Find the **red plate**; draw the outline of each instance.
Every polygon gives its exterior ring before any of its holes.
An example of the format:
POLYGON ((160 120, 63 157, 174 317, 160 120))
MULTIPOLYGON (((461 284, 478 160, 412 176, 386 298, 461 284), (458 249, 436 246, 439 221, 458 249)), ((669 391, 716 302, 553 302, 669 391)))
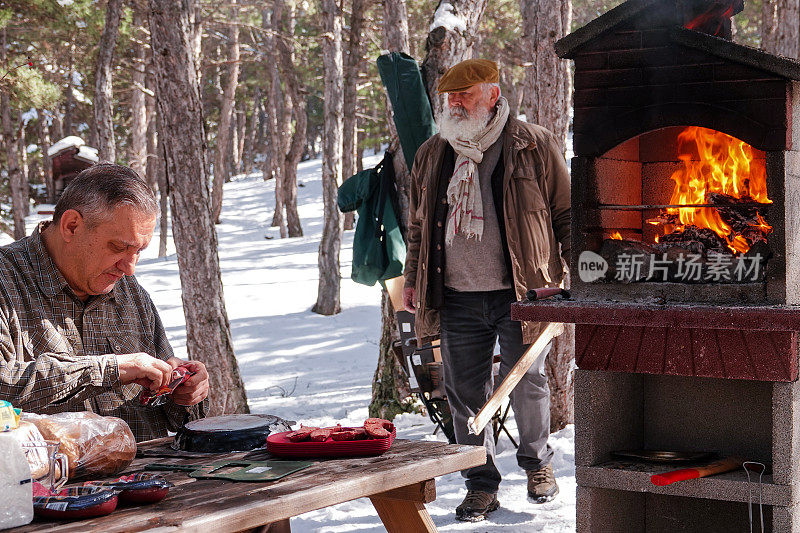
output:
MULTIPOLYGON (((285 437, 292 431, 270 434, 267 438, 267 450, 274 455, 284 457, 335 457, 368 456, 380 455, 388 450, 396 437, 396 428, 392 425, 390 437, 381 439, 369 439, 349 441, 335 441, 329 437, 325 442, 310 441, 300 442, 292 442, 285 437)), ((341 428, 345 430, 359 428, 341 428)))

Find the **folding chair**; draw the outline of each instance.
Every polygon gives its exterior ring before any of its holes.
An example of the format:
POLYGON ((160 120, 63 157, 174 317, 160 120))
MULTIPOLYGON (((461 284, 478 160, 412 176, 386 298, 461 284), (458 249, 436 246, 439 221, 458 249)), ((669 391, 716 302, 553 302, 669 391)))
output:
MULTIPOLYGON (((444 387, 444 372, 438 338, 427 345, 418 346, 414 331, 414 314, 404 310, 402 306, 402 290, 403 276, 386 281, 395 312, 400 338, 393 346, 394 353, 408 377, 411 391, 419 397, 426 409, 430 418, 436 425, 435 433, 441 430, 450 443, 455 443, 455 437, 452 418, 444 387)), ((501 432, 506 434, 514 446, 519 447, 505 425, 510 407, 510 403, 495 414, 492 420, 493 437, 497 444, 501 432)), ((500 359, 500 355, 495 355, 493 368, 496 376, 500 359)))

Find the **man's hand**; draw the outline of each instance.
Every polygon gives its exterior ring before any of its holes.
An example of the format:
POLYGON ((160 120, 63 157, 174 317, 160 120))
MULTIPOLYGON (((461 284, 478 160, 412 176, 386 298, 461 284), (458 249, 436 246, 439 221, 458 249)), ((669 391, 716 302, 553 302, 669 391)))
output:
POLYGON ((199 403, 207 397, 209 390, 208 374, 205 366, 202 362, 196 361, 186 361, 173 357, 167 360, 168 365, 173 369, 182 366, 195 373, 191 378, 175 389, 172 395, 173 402, 178 405, 187 406, 191 406, 199 403))
POLYGON ((416 292, 414 287, 404 287, 403 292, 403 303, 405 310, 411 313, 415 313, 416 309, 415 307, 416 299, 416 292))
POLYGON ((136 383, 153 391, 157 390, 170 382, 173 367, 166 362, 145 353, 133 353, 116 355, 118 364, 119 378, 122 384, 136 383))

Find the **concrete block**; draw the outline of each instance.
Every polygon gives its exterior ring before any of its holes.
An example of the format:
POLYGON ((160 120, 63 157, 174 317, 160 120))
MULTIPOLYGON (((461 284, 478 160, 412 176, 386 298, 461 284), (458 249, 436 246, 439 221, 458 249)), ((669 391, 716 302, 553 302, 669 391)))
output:
POLYGON ((791 485, 800 485, 800 382, 796 381, 789 383, 772 383, 772 461, 773 477, 776 483, 791 485))
MULTIPOLYGON (((749 530, 748 507, 746 503, 722 501, 717 500, 648 494, 646 498, 646 523, 648 532, 656 532, 679 531, 683 533, 706 533, 745 532, 749 530)), ((772 531, 771 508, 765 505, 765 531, 772 531)), ((753 531, 759 531, 757 523, 757 508, 756 511, 756 522, 753 531)))
MULTIPOLYGON (((644 444, 642 429, 643 425, 643 375, 595 371, 585 371, 578 369, 575 373, 575 457, 576 465, 589 466, 609 459, 609 452, 614 450, 642 448, 644 444)), ((576 344, 580 344, 580 340, 576 338, 576 344)))
POLYGON ((619 491, 577 486, 577 525, 576 529, 578 533, 642 533, 646 531, 645 516, 645 495, 641 493, 619 491))
POLYGON ((758 381, 654 375, 646 375, 644 383, 644 424, 644 448, 689 451, 716 451, 723 455, 737 455, 746 459, 769 463, 772 458, 772 383, 758 381))

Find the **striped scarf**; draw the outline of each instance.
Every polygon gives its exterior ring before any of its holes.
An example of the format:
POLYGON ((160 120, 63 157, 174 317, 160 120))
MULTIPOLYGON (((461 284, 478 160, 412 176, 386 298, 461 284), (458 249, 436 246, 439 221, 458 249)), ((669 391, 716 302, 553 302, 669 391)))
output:
POLYGON ((480 242, 483 231, 483 206, 477 166, 482 160, 484 152, 498 140, 509 116, 509 106, 505 97, 499 97, 496 107, 496 113, 483 130, 474 139, 466 140, 460 138, 448 141, 457 154, 454 172, 447 189, 447 197, 450 208, 446 229, 446 244, 450 246, 456 234, 461 233, 467 238, 474 237, 480 242))

